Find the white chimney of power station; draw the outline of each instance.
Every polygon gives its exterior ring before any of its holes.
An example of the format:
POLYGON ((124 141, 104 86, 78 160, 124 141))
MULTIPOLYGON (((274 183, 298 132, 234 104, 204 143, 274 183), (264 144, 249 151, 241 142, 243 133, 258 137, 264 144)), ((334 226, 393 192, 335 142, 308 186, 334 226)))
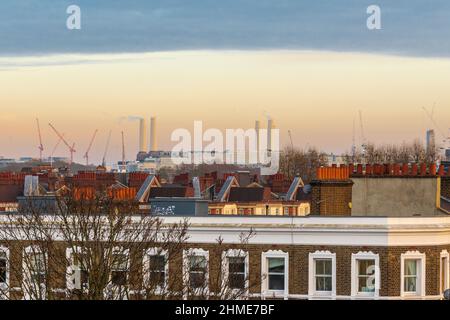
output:
POLYGON ((156 119, 155 117, 151 117, 150 122, 150 151, 157 151, 157 145, 156 128, 156 119))
POLYGON ((146 139, 147 135, 147 127, 145 119, 141 118, 139 124, 139 152, 147 152, 147 143, 146 139))
POLYGON ((255 123, 256 140, 257 159, 258 159, 258 155, 260 142, 259 134, 260 130, 260 121, 258 120, 256 120, 255 123))
POLYGON ((271 118, 269 117, 267 121, 267 150, 270 152, 272 149, 271 141, 272 135, 273 122, 271 118))

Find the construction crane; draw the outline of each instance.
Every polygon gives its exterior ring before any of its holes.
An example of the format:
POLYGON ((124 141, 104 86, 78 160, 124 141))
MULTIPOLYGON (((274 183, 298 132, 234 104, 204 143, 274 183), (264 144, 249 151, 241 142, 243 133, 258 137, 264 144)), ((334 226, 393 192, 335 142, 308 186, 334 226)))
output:
POLYGON ((109 134, 107 140, 107 141, 105 149, 102 160, 102 166, 105 167, 106 165, 106 157, 108 150, 110 142, 111 135, 111 131, 110 129, 109 134))
POLYGON ((40 128, 39 120, 40 119, 36 118, 37 128, 39 140, 39 147, 38 145, 39 153, 39 158, 42 163, 42 154, 44 149, 42 141, 41 131, 40 128))
POLYGON ((83 157, 86 159, 86 166, 90 165, 89 164, 89 153, 91 149, 92 145, 98 131, 98 129, 97 128, 94 132, 94 133, 91 139, 88 147, 83 157))
MULTIPOLYGON (((61 137, 59 137, 57 142, 54 147, 50 156, 50 165, 52 168, 53 162, 53 157, 56 150, 62 140, 61 137)), ((61 135, 64 136, 64 134, 61 135)))
POLYGON ((365 157, 367 145, 365 136, 364 131, 363 121, 362 116, 362 112, 363 111, 359 110, 360 129, 361 138, 361 145, 362 153, 363 157, 365 157))
POLYGON ((76 151, 74 147, 75 147, 75 143, 73 143, 71 147, 69 144, 64 138, 50 122, 49 125, 56 134, 63 142, 68 148, 70 153, 70 163, 68 164, 72 164, 73 162, 73 155, 76 151))
POLYGON ((355 124, 355 118, 353 118, 352 136, 352 145, 351 149, 352 155, 352 162, 354 163, 356 160, 356 144, 355 131, 356 133, 355 124))
POLYGON ((434 109, 435 105, 433 105, 433 106, 430 113, 425 107, 422 107, 422 108, 433 124, 434 126, 442 137, 443 139, 442 141, 444 145, 441 149, 446 149, 447 147, 448 142, 450 141, 450 137, 447 137, 445 133, 440 127, 434 119, 433 112, 434 114, 434 109))
POLYGON ((293 151, 294 148, 293 141, 291 133, 291 130, 288 130, 288 133, 290 141, 291 148, 293 151))

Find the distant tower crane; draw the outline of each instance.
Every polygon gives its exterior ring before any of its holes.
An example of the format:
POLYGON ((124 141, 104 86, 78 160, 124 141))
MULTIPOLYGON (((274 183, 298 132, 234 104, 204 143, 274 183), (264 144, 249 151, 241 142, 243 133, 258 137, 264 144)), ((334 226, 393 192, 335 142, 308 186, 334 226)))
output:
POLYGON ((42 163, 42 154, 44 149, 42 141, 41 131, 40 128, 39 120, 40 119, 36 118, 37 128, 39 140, 39 147, 38 145, 39 153, 39 158, 42 163))
POLYGON ((291 130, 288 130, 288 133, 290 141, 290 145, 292 150, 294 149, 293 141, 292 137, 291 130))
POLYGON ((88 147, 83 157, 86 159, 86 166, 90 165, 89 164, 89 153, 91 149, 92 145, 98 131, 98 129, 96 129, 91 139, 88 147))
MULTIPOLYGON (((50 165, 52 168, 53 164, 53 157, 56 150, 62 140, 61 137, 60 137, 54 147, 50 156, 50 165)), ((64 136, 64 134, 61 135, 64 136)))
POLYGON ((64 140, 63 134, 62 136, 50 122, 49 125, 53 130, 56 134, 63 142, 68 148, 70 153, 70 163, 68 164, 72 164, 73 162, 73 154, 77 151, 73 148, 75 147, 75 143, 71 144, 73 145, 71 147, 65 139, 64 140))
POLYGON ((111 131, 110 129, 109 134, 107 140, 107 141, 105 149, 102 160, 102 166, 105 167, 106 165, 106 157, 108 150, 110 142, 111 135, 111 131))
POLYGON ((422 107, 422 108, 433 124, 443 139, 442 141, 444 145, 440 148, 442 149, 446 149, 447 147, 448 142, 450 141, 450 137, 447 137, 445 133, 440 127, 435 120, 433 116, 434 110, 434 104, 430 113, 425 107, 422 107))

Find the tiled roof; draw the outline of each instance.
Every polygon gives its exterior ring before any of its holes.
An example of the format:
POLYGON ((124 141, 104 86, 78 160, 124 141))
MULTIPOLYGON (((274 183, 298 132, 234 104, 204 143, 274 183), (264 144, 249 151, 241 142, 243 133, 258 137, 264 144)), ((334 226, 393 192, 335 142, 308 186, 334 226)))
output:
POLYGON ((168 187, 162 186, 164 187, 155 187, 150 189, 150 193, 149 198, 166 197, 189 197, 193 196, 193 188, 191 187, 168 187))
POLYGON ((261 201, 270 200, 270 188, 250 187, 231 187, 230 194, 228 200, 230 202, 256 202, 261 201))
POLYGON ((23 186, 21 185, 16 184, 2 185, 0 183, 0 202, 4 203, 9 202, 17 202, 17 197, 23 195, 23 186))

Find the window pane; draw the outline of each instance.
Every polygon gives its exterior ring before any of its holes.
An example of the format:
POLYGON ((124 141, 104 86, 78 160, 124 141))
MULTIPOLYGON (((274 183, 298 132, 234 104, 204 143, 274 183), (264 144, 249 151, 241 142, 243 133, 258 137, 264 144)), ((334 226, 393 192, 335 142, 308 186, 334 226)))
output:
POLYGON ((206 270, 207 262, 207 261, 205 256, 190 256, 189 258, 190 270, 193 271, 202 271, 206 270))
POLYGON ((201 272, 191 272, 189 276, 189 283, 191 288, 200 288, 204 287, 206 278, 205 277, 205 273, 201 272))
POLYGON ((241 273, 234 273, 229 275, 229 287, 232 289, 244 289, 245 287, 245 275, 241 273))
POLYGON ((357 260, 358 266, 358 275, 373 275, 375 271, 374 264, 375 266, 375 260, 357 260))
POLYGON ((315 262, 316 271, 316 275, 332 275, 332 260, 330 259, 316 259, 315 262))
POLYGON ((149 257, 149 267, 151 271, 164 271, 166 262, 165 260, 165 256, 161 255, 153 255, 149 257))
POLYGON ((0 256, 0 283, 5 283, 6 281, 7 262, 6 258, 0 256))
POLYGON ((328 277, 319 276, 317 277, 316 278, 316 290, 319 291, 332 291, 332 278, 327 276, 328 277))
POLYGON ((126 271, 112 271, 111 276, 111 280, 112 284, 120 286, 126 284, 126 271))
POLYGON ((127 255, 119 254, 115 254, 113 258, 112 265, 112 269, 117 270, 125 270, 127 269, 127 265, 128 259, 127 255))
POLYGON ((405 268, 404 273, 406 275, 417 275, 417 260, 413 260, 409 259, 407 260, 405 260, 404 263, 405 268))
POLYGON ((417 278, 415 277, 405 277, 404 282, 404 291, 407 292, 415 292, 417 291, 417 287, 416 284, 417 278))
POLYGON ((284 273, 284 269, 285 259, 283 258, 268 258, 268 267, 269 265, 268 272, 271 273, 284 273))
POLYGON ((228 258, 229 268, 229 272, 232 273, 245 273, 245 258, 243 257, 230 257, 228 258))
POLYGON ((284 275, 273 275, 269 274, 268 279, 269 282, 268 285, 269 290, 284 290, 284 275))
POLYGON ((358 292, 374 292, 375 290, 375 282, 374 278, 367 276, 362 276, 358 277, 358 292))
POLYGON ((165 283, 165 272, 151 272, 150 275, 150 286, 156 286, 163 287, 165 283))

